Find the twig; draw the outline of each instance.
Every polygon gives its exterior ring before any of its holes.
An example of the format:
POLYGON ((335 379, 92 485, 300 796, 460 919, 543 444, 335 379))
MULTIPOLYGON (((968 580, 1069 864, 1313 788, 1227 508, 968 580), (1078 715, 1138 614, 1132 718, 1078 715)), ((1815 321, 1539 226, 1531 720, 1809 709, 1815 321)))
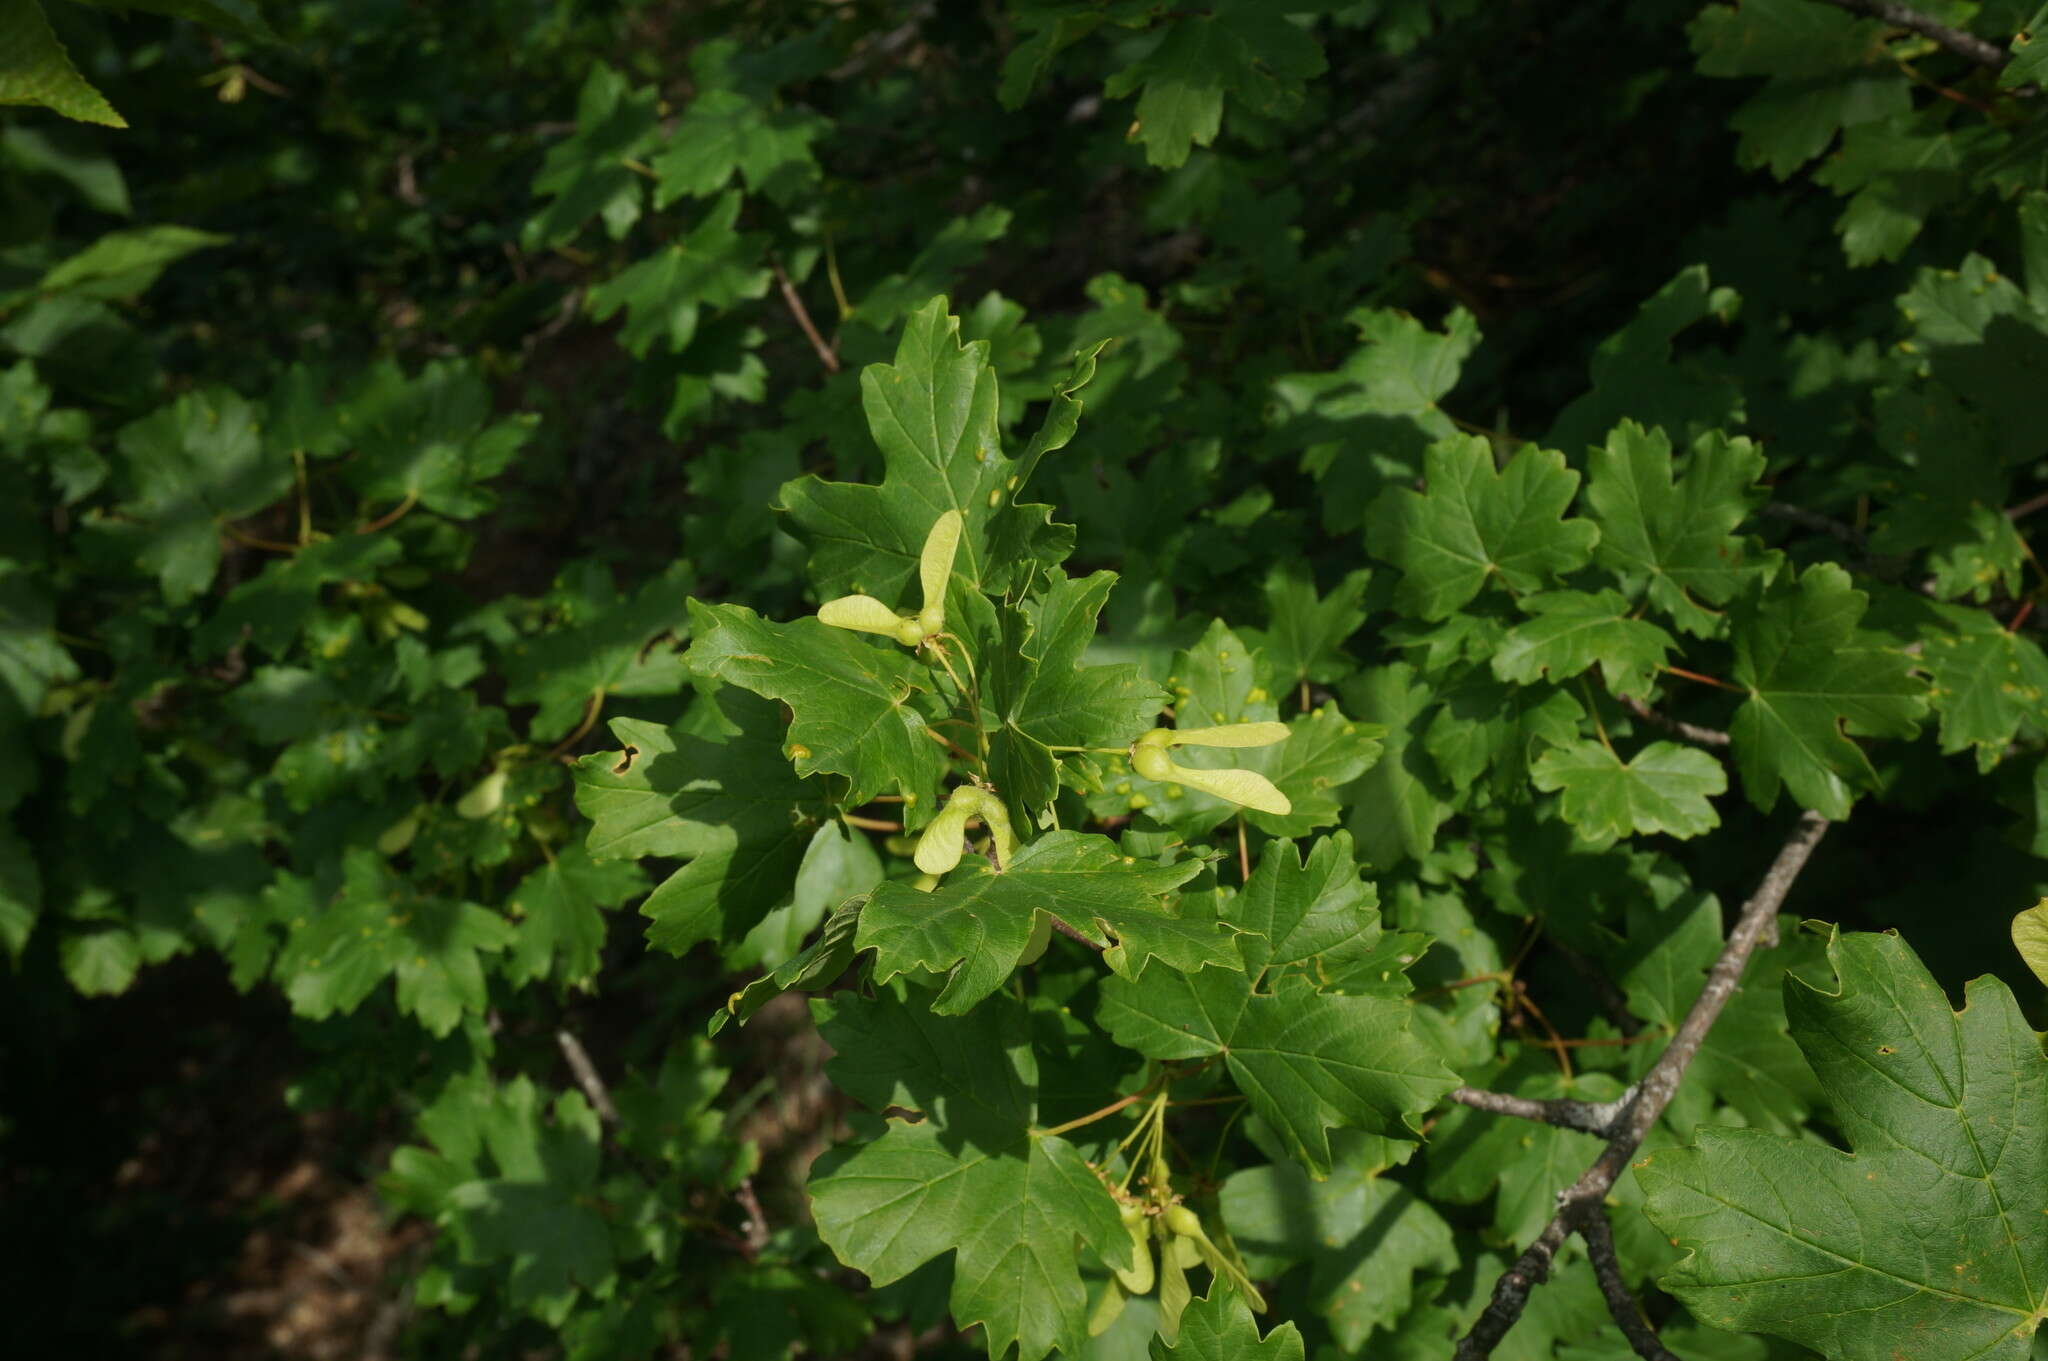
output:
POLYGON ((770 1235, 759 1201, 752 1184, 751 1177, 742 1177, 735 1191, 735 1197, 745 1211, 747 1218, 746 1241, 752 1255, 757 1254, 767 1245, 770 1235))
POLYGON ((556 1040, 578 1084, 593 1108, 604 1122, 615 1125, 619 1119, 618 1111, 602 1078, 580 1040, 566 1028, 557 1028, 556 1040))
POLYGON ((827 372, 834 374, 840 372, 841 364, 834 348, 827 344, 812 320, 805 305, 779 260, 771 256, 770 263, 783 299, 827 372))
POLYGON ((2005 514, 2009 520, 2016 521, 2044 508, 2048 508, 2048 493, 2043 493, 2006 510, 2005 514))
POLYGON ((921 24, 936 11, 936 3, 920 4, 906 20, 894 29, 867 43, 850 57, 828 73, 828 79, 838 82, 862 73, 869 67, 892 55, 910 43, 917 34, 921 24))
POLYGON ((1610 1223, 1604 1204, 1598 1204, 1588 1213, 1578 1227, 1586 1243, 1589 1258, 1612 1317, 1637 1354, 1646 1361, 1678 1361, 1677 1357, 1663 1345, 1623 1278, 1610 1223))
POLYGON ((1565 1099, 1534 1099, 1478 1089, 1467 1086, 1449 1092, 1449 1100, 1490 1113, 1514 1116, 1606 1138, 1624 1106, 1626 1096, 1610 1102, 1596 1103, 1565 1099))
POLYGON ((1692 724, 1671 717, 1653 709, 1642 700, 1631 696, 1616 696, 1619 703, 1633 715, 1679 737, 1702 746, 1721 747, 1729 746, 1731 741, 1729 734, 1721 730, 1692 724))
POLYGON ((1762 506, 1762 513, 1768 517, 1781 519, 1804 528, 1825 534, 1853 547, 1861 547, 1864 535, 1854 527, 1825 514, 1782 502, 1772 501, 1762 506))
POLYGON ((1566 1081, 1571 1081, 1573 1073, 1568 1050, 1561 1035, 1533 999, 1524 981, 1518 978, 1512 984, 1514 1002, 1517 1007, 1528 1012, 1537 1022, 1547 1037, 1542 1043, 1553 1052, 1566 1081))
POLYGON ((1573 1231, 1582 1232, 1675 1093, 1688 1066, 1734 992, 1751 954, 1761 945, 1775 942, 1777 911, 1829 824, 1823 817, 1809 811, 1804 814, 1740 914, 1701 991, 1657 1062, 1622 1098, 1622 1109, 1610 1124, 1606 1148, 1572 1186, 1558 1193, 1558 1210, 1535 1241, 1497 1281, 1489 1303, 1456 1349, 1456 1361, 1482 1361, 1521 1317, 1532 1287, 1546 1279, 1559 1247, 1573 1231))
POLYGON ((1918 33, 1954 53, 1993 69, 2002 69, 2010 60, 2010 53, 1994 43, 1939 23, 1926 14, 1909 5, 1891 0, 1828 0, 1833 4, 1850 12, 1879 20, 1892 26, 1918 33))

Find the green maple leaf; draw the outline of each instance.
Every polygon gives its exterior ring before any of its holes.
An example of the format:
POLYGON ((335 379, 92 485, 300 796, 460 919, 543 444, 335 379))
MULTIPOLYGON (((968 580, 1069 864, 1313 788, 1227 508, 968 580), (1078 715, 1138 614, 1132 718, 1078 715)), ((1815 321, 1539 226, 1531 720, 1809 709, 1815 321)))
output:
POLYGON ((53 688, 78 678, 79 669, 56 632, 56 601, 37 570, 0 557, 0 814, 13 806, 38 780, 33 745, 26 731, 53 688))
POLYGON ((603 322, 624 309, 627 315, 619 341, 630 353, 644 358, 658 343, 674 354, 687 349, 696 335, 702 308, 728 308, 742 300, 764 297, 773 275, 761 264, 762 238, 745 236, 735 230, 742 203, 739 191, 728 191, 709 206, 695 228, 588 291, 588 303, 593 317, 603 322))
POLYGON ((1919 234, 1927 218, 1967 192, 1976 162, 1991 130, 1976 128, 1920 135, 1921 122, 1910 113, 1845 130, 1840 148, 1814 171, 1813 179, 1850 199, 1836 225, 1846 259, 1854 266, 1897 259, 1919 234))
POLYGON ((2033 640, 2003 627, 1986 611, 1933 605, 1946 628, 1930 625, 1921 629, 1924 645, 1919 662, 1930 678, 1929 698, 1940 719, 1940 749, 1948 754, 1975 747, 1979 771, 1989 770, 2001 760, 2023 726, 2035 737, 2043 730, 2043 700, 2048 697, 2048 657, 2033 640))
POLYGON ((984 259, 989 245, 1005 236, 1012 219, 1011 210, 990 202, 969 215, 955 217, 934 232, 905 269, 882 278, 855 300, 849 313, 868 326, 884 330, 937 302, 944 312, 944 299, 933 296, 942 293, 958 276, 984 259))
POLYGON ((963 1018, 936 1017, 900 988, 869 1000, 843 993, 831 1003, 815 1003, 821 1035, 836 1055, 827 1065, 832 1081, 863 1105, 891 1118, 863 1121, 864 1142, 831 1150, 814 1164, 808 1187, 819 1235, 841 1260, 883 1286, 948 1251, 953 1253, 952 1314, 960 1328, 982 1324, 991 1358, 1002 1358, 1014 1344, 1019 1361, 1036 1361, 1055 1348, 1072 1351, 1085 1339, 1087 1302, 1075 1245, 1085 1240, 1114 1265, 1130 1265, 1129 1246, 1109 1190, 1070 1142, 1036 1130, 1038 1074, 1030 1020, 1023 1006, 1001 995, 963 1018))
POLYGON ((256 577, 243 581, 227 594, 219 609, 199 627, 195 644, 208 655, 222 654, 244 639, 272 657, 282 657, 322 613, 324 588, 339 582, 373 582, 378 572, 403 558, 403 548, 392 536, 351 534, 308 543, 294 554, 267 563, 256 577))
POLYGON ((1381 933, 1375 886, 1361 880, 1350 836, 1343 832, 1316 840, 1304 859, 1296 842, 1278 838, 1268 843, 1253 874, 1236 894, 1221 901, 1215 910, 1234 927, 1250 934, 1238 940, 1245 967, 1252 971, 1306 968, 1322 977, 1342 971, 1346 960, 1372 951, 1381 933))
POLYGON ((1916 388, 1912 399, 1880 400, 1879 419, 1889 447, 1915 465, 1904 476, 1888 481, 1889 499, 1879 507, 1869 543, 1872 553, 1903 556, 1922 553, 1933 580, 1932 596, 1943 601, 1966 597, 1984 604, 1999 587, 2018 595, 2029 546, 2003 510, 2010 479, 1991 448, 1985 423, 1933 379, 1916 388), (1938 451, 1915 448, 1924 442, 1921 426, 1937 422, 1941 424, 1925 433, 1940 441, 1938 451))
POLYGON ((143 523, 136 529, 138 562, 157 574, 166 598, 176 605, 192 599, 210 586, 219 564, 221 523, 250 515, 276 500, 292 488, 292 463, 282 452, 264 449, 257 408, 230 390, 210 388, 191 392, 121 429, 118 439, 136 493, 128 512, 143 523))
POLYGON ((0 8, 0 51, 7 55, 0 63, 0 105, 41 104, 70 119, 116 127, 128 125, 99 92, 81 76, 53 30, 38 0, 7 0, 0 8))
POLYGON ((763 696, 784 701, 792 711, 785 749, 799 776, 828 772, 848 778, 847 806, 856 806, 894 788, 921 809, 932 809, 946 760, 925 718, 909 701, 915 691, 931 688, 928 670, 905 651, 805 617, 785 624, 765 619, 741 605, 706 605, 690 601, 693 642, 684 659, 694 670, 763 696))
POLYGON ((1726 791, 1726 775, 1719 761, 1705 751, 1669 742, 1652 742, 1624 763, 1616 751, 1596 740, 1583 740, 1546 751, 1530 768, 1537 789, 1560 794, 1561 815, 1587 841, 1603 845, 1625 836, 1663 832, 1681 839, 1701 835, 1720 824, 1709 800, 1726 791))
POLYGON ((1740 5, 1710 5, 1694 21, 1688 32, 1703 75, 1723 77, 1768 77, 1770 81, 1737 112, 1732 125, 1741 135, 1737 158, 1747 166, 1767 166, 1780 181, 1826 149, 1839 129, 1906 111, 1910 106, 1910 91, 1892 75, 1881 26, 1835 9, 1789 0, 1747 0, 1740 5))
MULTIPOLYGON (((101 235, 89 246, 48 267, 27 296, 37 293, 106 300, 135 298, 152 287, 166 268, 196 251, 229 243, 234 238, 171 224, 122 230, 101 235)), ((17 294, 5 300, 10 304, 25 295, 17 294)))
POLYGON ((2044 898, 2033 907, 2016 914, 2011 927, 2013 945, 2020 956, 2037 978, 2048 986, 2048 898, 2044 898))
POLYGON ((515 928, 501 916, 477 904, 421 894, 412 882, 392 873, 381 856, 369 849, 357 849, 344 856, 342 888, 330 902, 316 904, 306 881, 284 879, 290 934, 273 967, 297 1014, 316 1020, 351 1011, 388 979, 395 979, 397 1005, 435 1035, 448 1035, 466 1013, 482 1013, 489 1001, 480 954, 504 950, 516 940, 515 928))
POLYGON ((1492 655, 1492 670, 1500 679, 1526 685, 1544 676, 1559 683, 1598 663, 1608 689, 1617 695, 1646 697, 1676 641, 1660 627, 1632 617, 1628 603, 1617 591, 1605 590, 1596 593, 1557 591, 1523 598, 1518 605, 1532 616, 1513 627, 1492 655))
POLYGON ((939 1015, 962 1014, 1003 985, 1024 953, 1041 914, 1060 918, 1077 929, 1106 937, 1105 961, 1119 974, 1134 978, 1151 959, 1187 973, 1206 967, 1242 968, 1230 934, 1212 919, 1176 917, 1161 900, 1204 869, 1204 862, 1192 859, 1164 866, 1126 858, 1108 838, 1061 829, 1023 846, 999 873, 983 862, 953 871, 941 887, 927 894, 899 881, 881 884, 862 913, 855 948, 875 950, 874 974, 879 981, 918 971, 946 979, 931 1008, 939 1015))
POLYGON ((1304 1361, 1304 1342, 1295 1323, 1283 1322, 1261 1338, 1250 1308, 1237 1290, 1213 1287, 1209 1296, 1190 1302, 1181 1315, 1178 1335, 1172 1346, 1155 1334, 1149 1349, 1150 1361, 1304 1361))
POLYGON ((1866 756, 1846 733, 1911 738, 1927 706, 1922 683, 1911 675, 1912 658, 1856 627, 1868 604, 1841 567, 1826 563, 1810 566, 1795 584, 1787 580, 1745 596, 1734 613, 1734 681, 1750 693, 1729 727, 1736 763, 1752 803, 1768 812, 1783 786, 1802 805, 1834 820, 1848 817, 1855 786, 1873 787, 1877 777, 1866 756))
POLYGON ((417 504, 455 519, 473 518, 498 504, 486 484, 512 462, 538 421, 530 412, 494 420, 494 397, 474 364, 465 360, 435 360, 409 378, 397 363, 384 360, 370 367, 335 418, 355 455, 342 465, 342 476, 366 499, 417 504))
POLYGON ((1894 935, 1856 933, 1829 941, 1835 989, 1793 983, 1784 994, 1791 1031, 1828 1094, 1833 1120, 1855 1152, 1754 1130, 1703 1128, 1694 1147, 1656 1153, 1636 1166, 1652 1221, 1690 1254, 1660 1282, 1703 1320, 1723 1328, 1774 1333, 1844 1361, 1888 1361, 1907 1337, 1917 1355, 2026 1361, 2048 1308, 2048 1057, 2005 985, 1989 975, 1972 981, 1959 1014, 1913 952, 1894 935))
POLYGON ((1427 854, 1433 844, 1435 828, 1452 812, 1447 802, 1439 796, 1435 772, 1430 770, 1418 721, 1437 696, 1434 687, 1420 681, 1414 668, 1404 662, 1363 672, 1341 687, 1346 706, 1381 729, 1382 756, 1347 791, 1352 809, 1345 823, 1369 863, 1383 868, 1427 854))
POLYGON ((17 962, 43 908, 43 888, 40 870, 31 846, 6 822, 0 820, 0 950, 4 950, 10 961, 17 962))
POLYGON ((528 731, 536 741, 553 741, 570 732, 587 713, 589 706, 613 695, 669 695, 685 689, 690 679, 676 640, 689 629, 686 596, 692 575, 686 565, 678 563, 644 581, 631 595, 618 592, 606 567, 589 560, 571 564, 542 602, 546 608, 545 626, 500 642, 498 654, 507 703, 538 706, 528 731))
MULTIPOLYGON (((1603 1141, 1593 1136, 1550 1125, 1513 1120, 1455 1105, 1435 1125, 1427 1147, 1429 1195, 1447 1202, 1471 1204, 1495 1194, 1493 1224, 1502 1241, 1522 1244, 1533 1240, 1555 1212, 1558 1188, 1569 1186, 1600 1153, 1603 1141)), ((1569 1080, 1560 1073, 1552 1054, 1533 1050, 1494 1071, 1471 1074, 1473 1085, 1534 1099, 1569 1099, 1590 1102, 1608 1101, 1620 1096, 1623 1084, 1607 1073, 1582 1073, 1569 1080)))
POLYGON ((501 1086, 482 1073, 455 1078, 419 1119, 433 1146, 398 1148, 378 1186, 394 1203, 440 1222, 450 1231, 462 1261, 477 1266, 503 1266, 512 1303, 559 1324, 582 1290, 601 1289, 615 1276, 616 1264, 610 1227, 599 1203, 600 1129, 598 1118, 580 1093, 561 1093, 544 1114, 538 1089, 524 1076, 501 1086))
POLYGON ((1562 520, 1580 481, 1558 452, 1525 447, 1501 470, 1496 472, 1490 443, 1477 436, 1463 436, 1431 445, 1426 458, 1426 492, 1393 487, 1374 502, 1368 521, 1368 546, 1404 572, 1395 594, 1398 606, 1425 619, 1444 619, 1476 596, 1492 580, 1517 593, 1537 590, 1551 578, 1577 569, 1587 562, 1600 531, 1588 520, 1562 520))
POLYGON ((1586 710, 1570 693, 1546 684, 1502 684, 1485 669, 1474 667, 1439 694, 1443 703, 1422 735, 1422 744, 1449 789, 1464 790, 1491 770, 1493 787, 1506 793, 1526 784, 1529 763, 1539 748, 1565 747, 1577 741, 1586 710))
POLYGON ((1205 12, 1174 19, 1163 39, 1149 54, 1105 82, 1104 94, 1116 99, 1140 90, 1132 138, 1145 143, 1149 164, 1169 168, 1184 164, 1193 145, 1209 146, 1219 130, 1226 93, 1262 114, 1281 115, 1300 104, 1305 82, 1325 69, 1321 47, 1311 33, 1260 3, 1232 0, 1205 12))
POLYGON ((1688 438, 1716 429, 1740 427, 1746 419, 1742 385, 1734 375, 1701 359, 1675 354, 1675 341, 1683 331, 1711 318, 1725 325, 1732 321, 1741 299, 1731 289, 1712 287, 1705 267, 1696 265, 1683 270, 1638 308, 1635 318, 1597 345, 1591 363, 1592 390, 1571 403, 1559 416, 1545 442, 1573 452, 1597 444, 1625 417, 1634 416, 1688 438))
POLYGON ((2048 6, 2043 6, 2022 29, 2013 36, 2010 43, 2012 59, 1999 74, 1999 85, 2006 89, 2016 89, 2048 79, 2048 42, 2041 41, 2048 31, 2048 6))
POLYGON ((1342 651, 1342 645, 1363 623, 1368 613, 1360 604, 1371 576, 1366 568, 1348 574, 1328 595, 1318 597, 1309 568, 1297 559, 1271 568, 1264 583, 1269 625, 1261 633, 1245 632, 1246 640, 1261 651, 1274 684, 1286 688, 1308 681, 1334 685, 1356 666, 1342 651))
POLYGON ((1702 636, 1712 631, 1719 615, 1704 606, 1723 604, 1737 592, 1746 574, 1740 542, 1731 533, 1748 514, 1765 461, 1753 442, 1710 431, 1696 440, 1677 480, 1669 438, 1661 428, 1648 430, 1624 420, 1589 455, 1585 500, 1589 516, 1601 529, 1595 560, 1616 573, 1629 593, 1647 591, 1649 602, 1667 613, 1680 628, 1702 636))
POLYGON ((1477 323, 1465 308, 1454 309, 1439 334, 1408 314, 1392 309, 1359 308, 1345 318, 1359 334, 1360 346, 1334 371, 1284 374, 1272 382, 1272 395, 1291 418, 1282 430, 1290 444, 1306 444, 1301 466, 1317 480, 1323 527, 1333 533, 1355 528, 1372 498, 1391 482, 1409 482, 1420 471, 1428 445, 1457 435, 1457 427, 1438 404, 1456 385, 1464 362, 1480 342, 1477 323))
POLYGON ((1339 1126, 1395 1135, 1417 1127, 1421 1113, 1459 1081, 1410 1029, 1411 1003, 1386 996, 1348 996, 1318 991, 1309 977, 1298 971, 1275 971, 1269 990, 1258 990, 1267 972, 1255 966, 1240 974, 1210 969, 1193 975, 1150 967, 1135 981, 1119 977, 1105 980, 1098 1018, 1120 1045, 1159 1060, 1221 1057, 1252 1108, 1272 1125, 1288 1152, 1317 1176, 1327 1175, 1332 1164, 1327 1130, 1339 1126))
POLYGON ((1264 1279, 1296 1263, 1309 1263, 1308 1304, 1327 1319, 1338 1344, 1351 1353, 1363 1347, 1371 1331, 1400 1319, 1418 1300, 1417 1275, 1455 1273, 1461 1261, 1449 1223, 1409 1188, 1382 1176, 1387 1154, 1380 1139, 1340 1130, 1332 1139, 1334 1167, 1328 1179, 1314 1180, 1290 1162, 1245 1168, 1229 1176, 1219 1194, 1223 1218, 1251 1273, 1264 1279))
MULTIPOLYGON (((2048 373, 2048 300, 2039 288, 2027 293, 1988 259, 1973 252, 1954 270, 1923 269, 1898 301, 1902 318, 1914 324, 1913 353, 1924 356, 1924 371, 1961 397, 1981 418, 1991 451, 2007 465, 2031 463, 2039 454, 2031 429, 2044 373, 2048 373)), ((1925 459, 1936 467, 1952 462, 1964 465, 1957 471, 1967 478, 1967 458, 1946 458, 1938 447, 1929 450, 1925 459)), ((1986 488, 1995 509, 2003 509, 2004 479, 1994 477, 1986 488)))
MULTIPOLYGON (((864 592, 895 605, 916 575, 920 552, 935 521, 947 510, 960 510, 966 522, 952 573, 972 588, 999 593, 1026 562, 1015 556, 996 561, 990 552, 990 527, 1004 503, 1014 499, 1021 463, 1003 455, 998 423, 998 384, 987 341, 959 342, 959 320, 948 313, 946 299, 938 296, 908 316, 893 363, 868 365, 861 377, 863 403, 871 432, 884 457, 885 475, 881 485, 832 483, 812 475, 784 485, 780 502, 811 547, 809 574, 822 597, 864 592)), ((1060 560, 1072 536, 1048 531, 1031 543, 1031 557, 1048 563, 1060 560)))
POLYGON ((1124 746, 1155 722, 1166 696, 1131 665, 1081 666, 1081 659, 1095 636, 1097 617, 1116 579, 1109 571, 1073 580, 1054 568, 1044 591, 1023 607, 1002 612, 1003 642, 987 665, 987 713, 998 725, 989 737, 989 775, 1017 818, 1036 823, 1057 794, 1056 746, 1091 748, 1124 746))
MULTIPOLYGON (((1098 357, 1110 340, 1079 337, 1069 372, 1054 385, 1042 423, 1025 448, 1012 475, 1011 492, 1029 482, 1045 455, 1066 447, 1077 433, 1084 403, 1076 394, 1096 378, 1098 357)), ((1050 505, 1020 503, 1014 495, 1004 496, 989 526, 989 552, 992 563, 1042 563, 1049 572, 1071 549, 1073 527, 1052 524, 1050 505)))
POLYGON ((641 911, 650 918, 649 940, 679 954, 701 940, 737 941, 790 892, 815 826, 825 811, 817 782, 798 776, 783 757, 782 723, 773 703, 728 690, 717 702, 737 731, 718 740, 636 719, 615 719, 610 726, 622 749, 585 756, 575 767, 577 805, 592 824, 585 843, 597 861, 655 856, 689 860, 651 893, 641 911))
POLYGON ((579 94, 575 134, 550 148, 533 186, 536 194, 553 200, 524 227, 523 240, 528 249, 545 249, 571 242, 592 216, 601 216, 613 240, 622 238, 641 214, 645 190, 642 177, 626 163, 646 155, 658 142, 660 93, 654 86, 635 90, 625 77, 601 62, 594 64, 579 94))
POLYGON ((620 861, 594 861, 585 847, 570 845, 555 852, 553 858, 521 879, 507 902, 510 910, 519 921, 518 934, 506 956, 506 975, 516 987, 552 974, 569 984, 585 982, 597 973, 606 927, 603 909, 615 908, 644 889, 647 881, 637 864, 620 861))
POLYGON ((1382 931, 1375 885, 1362 880, 1348 832, 1318 839, 1303 857, 1295 842, 1277 838, 1265 846, 1258 866, 1240 891, 1218 889, 1206 909, 1244 933, 1237 942, 1247 970, 1275 976, 1294 971, 1314 979, 1327 992, 1400 997, 1412 987, 1404 969, 1426 951, 1429 938, 1416 933, 1382 931))
POLYGON ((855 937, 867 899, 857 896, 842 903, 827 917, 816 940, 768 972, 731 995, 725 1007, 714 1013, 707 1028, 714 1037, 733 1018, 744 1024, 758 1010, 776 997, 790 991, 817 991, 826 987, 843 975, 856 955, 855 937))
MULTIPOLYGON (((818 167, 809 146, 831 127, 827 121, 805 110, 769 107, 734 89, 704 89, 680 116, 665 148, 650 163, 657 177, 656 207, 663 207, 684 194, 703 198, 721 190, 737 172, 750 190, 783 200, 815 179, 818 167)), ((701 49, 692 58, 701 73, 711 53, 701 49)))

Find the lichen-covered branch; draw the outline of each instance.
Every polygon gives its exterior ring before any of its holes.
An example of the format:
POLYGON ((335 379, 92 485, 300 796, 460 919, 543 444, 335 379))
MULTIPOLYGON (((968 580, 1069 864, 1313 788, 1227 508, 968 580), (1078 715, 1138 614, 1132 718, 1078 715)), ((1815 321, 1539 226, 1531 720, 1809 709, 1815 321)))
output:
POLYGON ((1615 1121, 1625 1108, 1626 1097, 1604 1104, 1565 1099, 1534 1099, 1468 1087, 1459 1087, 1448 1094, 1450 1100, 1479 1110, 1526 1119, 1604 1137, 1610 1136, 1615 1121))

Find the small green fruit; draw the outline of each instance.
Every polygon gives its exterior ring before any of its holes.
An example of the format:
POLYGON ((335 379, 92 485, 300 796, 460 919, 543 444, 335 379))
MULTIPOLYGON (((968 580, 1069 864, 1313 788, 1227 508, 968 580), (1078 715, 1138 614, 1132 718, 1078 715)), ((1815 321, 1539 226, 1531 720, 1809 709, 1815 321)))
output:
POLYGON ((509 772, 501 768, 493 771, 468 791, 456 805, 456 813, 465 819, 478 820, 489 816, 498 811, 503 803, 509 772))

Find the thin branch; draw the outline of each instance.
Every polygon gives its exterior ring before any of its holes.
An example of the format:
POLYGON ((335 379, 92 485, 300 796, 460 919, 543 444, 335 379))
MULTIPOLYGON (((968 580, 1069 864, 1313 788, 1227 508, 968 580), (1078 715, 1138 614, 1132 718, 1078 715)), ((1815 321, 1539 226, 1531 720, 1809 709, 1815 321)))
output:
POLYGON ((1616 696, 1618 702, 1634 716, 1697 745, 1716 747, 1728 747, 1731 741, 1729 734, 1721 730, 1692 724, 1671 717, 1653 709, 1641 699, 1628 696, 1616 696))
POLYGON ((600 1118, 608 1124, 616 1124, 619 1119, 618 1111, 601 1076, 579 1038, 564 1027, 556 1031, 556 1040, 579 1086, 600 1118))
POLYGON ((1558 1194, 1558 1210, 1535 1241, 1497 1281, 1489 1303, 1456 1349, 1456 1361, 1482 1361, 1521 1317, 1531 1289, 1546 1279, 1559 1247, 1573 1231, 1582 1232, 1675 1093, 1698 1049, 1736 989, 1751 954, 1761 945, 1775 943, 1777 911, 1829 825, 1827 819, 1809 811, 1803 815, 1740 914, 1701 991, 1663 1053, 1643 1078, 1622 1097, 1623 1108, 1612 1122, 1605 1149, 1572 1186, 1558 1194))
POLYGON ((1570 1099, 1532 1099, 1465 1086, 1448 1093, 1449 1099, 1463 1105, 1496 1114, 1509 1115, 1602 1137, 1608 1136, 1615 1121, 1622 1111, 1625 1098, 1605 1103, 1584 1102, 1570 1099))
POLYGON ((1953 53, 1993 69, 2001 69, 2011 60, 2011 54, 1997 44, 1939 23, 1913 6, 1892 0, 1828 0, 1839 8, 1920 34, 1953 53))
POLYGON ((1567 1082, 1572 1079, 1573 1073, 1568 1050, 1562 1037, 1530 995, 1525 982, 1517 977, 1512 984, 1513 996, 1516 1006, 1533 1016, 1547 1037, 1543 1042, 1553 1053, 1567 1082))
POLYGON ((1562 1209, 1496 1283, 1491 1298, 1470 1331, 1458 1343, 1454 1361, 1477 1361, 1490 1356, 1495 1346, 1520 1319, 1532 1289, 1547 1280, 1551 1264, 1570 1231, 1562 1209))
POLYGON ((802 299, 779 260, 771 257, 771 266, 784 301, 828 373, 835 374, 840 371, 841 364, 835 349, 825 341, 815 325, 802 299))
POLYGON ((1578 1227, 1587 1245, 1588 1255, 1612 1317, 1637 1354, 1646 1361, 1680 1361, 1661 1342, 1623 1278, 1610 1223, 1604 1204, 1599 1204, 1586 1215, 1578 1227))
POLYGON ((745 1212, 747 1224, 746 1240, 751 1256, 759 1253, 769 1243, 770 1233, 750 1177, 742 1177, 735 1191, 735 1197, 745 1212))
POLYGON ((1861 547, 1864 535, 1854 527, 1825 514, 1782 502, 1772 501, 1762 506, 1762 513, 1768 517, 1781 519, 1804 528, 1825 534, 1853 547, 1861 547))
POLYGON ((2048 493, 2043 493, 2010 508, 2004 511, 2008 519, 2015 521, 2044 508, 2048 508, 2048 493))

